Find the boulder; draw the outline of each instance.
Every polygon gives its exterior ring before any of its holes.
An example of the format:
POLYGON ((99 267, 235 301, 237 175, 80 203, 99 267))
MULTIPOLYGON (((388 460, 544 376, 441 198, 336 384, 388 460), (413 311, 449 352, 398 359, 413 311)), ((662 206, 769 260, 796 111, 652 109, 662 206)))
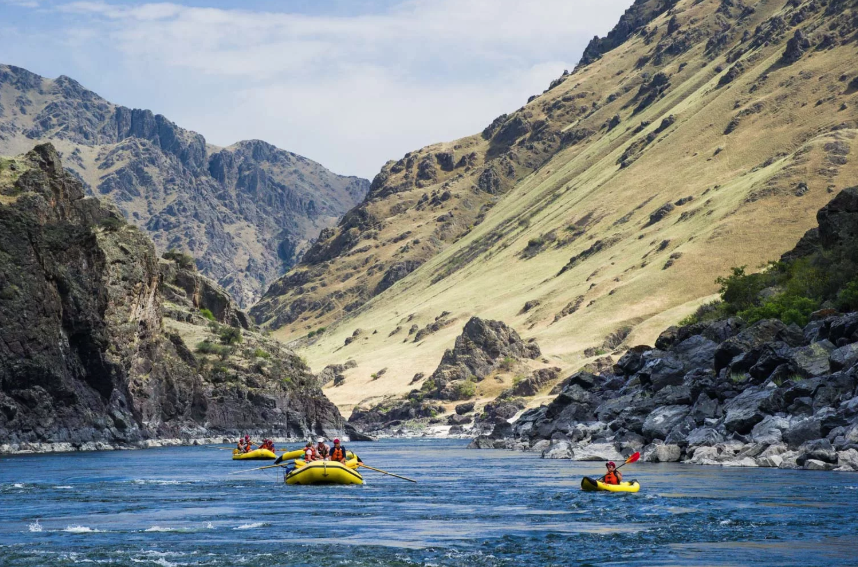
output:
POLYGON ((691 390, 687 385, 679 385, 677 386, 667 386, 656 393, 653 397, 653 402, 659 406, 672 405, 689 405, 692 403, 691 390))
POLYGON ((593 443, 573 448, 571 459, 577 461, 600 461, 604 462, 609 461, 624 461, 625 457, 617 451, 616 447, 610 443, 593 443))
POLYGON ((641 460, 645 462, 678 462, 682 455, 682 449, 676 445, 665 444, 659 441, 646 446, 642 451, 641 460))
POLYGON ((783 458, 779 455, 771 455, 769 456, 760 456, 755 459, 757 466, 764 467, 778 468, 783 462, 783 458))
POLYGON ((474 410, 475 404, 474 402, 468 402, 460 404, 455 406, 455 413, 459 415, 463 415, 470 412, 474 410))
POLYGON ((854 449, 849 449, 845 451, 841 451, 837 453, 837 463, 839 466, 839 470, 845 470, 858 471, 858 450, 854 449))
POLYGON ((556 440, 551 442, 551 444, 547 450, 542 453, 543 458, 556 459, 568 459, 572 457, 572 447, 570 442, 566 440, 556 440))
POLYGON ((783 436, 783 432, 787 430, 790 426, 790 419, 778 416, 766 416, 763 420, 755 425, 751 431, 751 437, 754 442, 772 445, 781 443, 783 436))
POLYGON ((832 372, 834 372, 852 367, 854 365, 858 362, 858 343, 852 343, 833 350, 829 356, 829 364, 832 372))
POLYGON ((675 345, 670 351, 683 363, 684 373, 696 368, 709 368, 713 366, 715 352, 718 348, 718 344, 703 336, 699 335, 695 335, 690 337, 675 345))
POLYGON ((811 470, 824 471, 831 470, 835 467, 832 464, 818 460, 813 459, 809 459, 803 463, 803 468, 806 470, 811 470))
POLYGON ((829 357, 835 346, 825 339, 824 341, 813 343, 808 346, 793 348, 790 354, 790 360, 800 371, 803 375, 811 377, 821 376, 830 373, 829 357))
POLYGON ((702 392, 699 395, 696 401, 692 407, 690 414, 697 424, 702 424, 705 419, 720 417, 721 413, 718 400, 709 397, 706 393, 702 392))
POLYGON ((656 409, 648 415, 643 425, 642 432, 644 436, 653 439, 665 439, 672 430, 681 423, 690 412, 690 408, 685 405, 675 405, 671 406, 663 406, 656 409))
POLYGON ((816 460, 828 463, 836 463, 838 458, 837 453, 831 443, 826 439, 816 439, 805 443, 798 449, 799 455, 796 461, 798 465, 804 465, 807 460, 816 460))
POLYGON ((693 430, 686 436, 686 442, 690 447, 703 446, 712 446, 724 441, 724 436, 716 430, 710 427, 701 427, 693 430))
POLYGON ((643 355, 644 353, 652 350, 651 346, 639 345, 628 350, 619 360, 616 365, 616 370, 621 373, 627 376, 631 376, 639 371, 644 367, 646 360, 643 355))
POLYGON ((778 367, 790 361, 791 347, 787 344, 781 341, 766 344, 761 347, 755 363, 748 371, 750 375, 758 380, 764 380, 770 376, 778 367))
POLYGON ((820 439, 822 436, 822 430, 820 421, 812 416, 795 422, 783 434, 783 438, 788 444, 790 448, 797 448, 809 441, 820 439))
POLYGON ((677 386, 682 384, 684 375, 686 374, 684 365, 680 359, 670 354, 664 354, 666 355, 650 359, 639 373, 642 383, 651 387, 654 392, 657 392, 663 388, 671 385, 677 386))
POLYGON ((734 358, 739 355, 761 347, 766 343, 781 340, 793 346, 799 346, 803 339, 803 334, 799 333, 798 340, 782 321, 771 319, 766 319, 758 322, 742 331, 735 336, 724 341, 716 350, 714 354, 714 367, 716 372, 729 365, 734 358))
POLYGON ((749 388, 726 403, 724 408, 725 414, 724 425, 728 431, 743 434, 750 433, 753 427, 764 419, 766 414, 773 413, 779 409, 780 395, 777 390, 749 388))

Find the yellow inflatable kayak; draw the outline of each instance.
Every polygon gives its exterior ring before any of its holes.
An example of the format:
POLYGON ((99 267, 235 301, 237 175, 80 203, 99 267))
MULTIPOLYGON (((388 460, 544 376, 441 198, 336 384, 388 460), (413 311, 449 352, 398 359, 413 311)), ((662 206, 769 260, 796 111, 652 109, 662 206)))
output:
POLYGON ((589 477, 583 477, 581 484, 582 491, 596 491, 623 492, 634 493, 640 491, 640 484, 635 480, 628 482, 623 482, 617 485, 607 484, 589 477))
POLYGON ((240 452, 238 449, 234 449, 232 458, 235 460, 273 460, 277 458, 276 454, 266 449, 258 449, 245 453, 240 452))
POLYGON ((313 461, 308 463, 302 460, 295 460, 296 468, 285 475, 285 483, 291 485, 336 484, 346 485, 351 484, 363 485, 363 478, 357 471, 358 463, 357 458, 353 458, 344 464, 336 461, 313 461))

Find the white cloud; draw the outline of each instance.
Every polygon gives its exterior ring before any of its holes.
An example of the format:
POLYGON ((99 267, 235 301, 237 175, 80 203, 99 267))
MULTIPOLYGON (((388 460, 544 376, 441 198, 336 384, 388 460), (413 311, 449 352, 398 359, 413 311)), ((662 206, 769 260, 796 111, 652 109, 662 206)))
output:
MULTIPOLYGON (((180 124, 197 130, 221 145, 247 137, 261 138, 316 160, 337 171, 372 176, 384 162, 420 146, 476 132, 497 115, 517 108, 577 60, 586 41, 596 33, 605 34, 632 0, 406 0, 383 13, 345 17, 189 7, 171 3, 133 5, 101 2, 75 2, 59 7, 76 22, 63 30, 66 42, 120 62, 109 71, 161 85, 171 102, 153 100, 148 106, 179 110, 168 117, 180 124)), ((88 76, 74 76, 85 85, 97 87, 88 76)), ((123 100, 109 92, 100 93, 122 104, 123 100)))

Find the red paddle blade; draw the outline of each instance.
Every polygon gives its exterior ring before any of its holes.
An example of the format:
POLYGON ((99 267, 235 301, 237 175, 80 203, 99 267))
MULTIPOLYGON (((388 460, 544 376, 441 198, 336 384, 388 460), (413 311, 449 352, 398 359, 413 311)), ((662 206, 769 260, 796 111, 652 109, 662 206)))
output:
POLYGON ((640 452, 636 452, 630 456, 625 462, 625 464, 633 463, 640 459, 640 452))

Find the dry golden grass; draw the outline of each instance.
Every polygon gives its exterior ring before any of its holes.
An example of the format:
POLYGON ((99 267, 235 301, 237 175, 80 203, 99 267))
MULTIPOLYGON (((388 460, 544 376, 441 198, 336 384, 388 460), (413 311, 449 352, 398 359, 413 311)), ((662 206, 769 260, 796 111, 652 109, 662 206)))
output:
MULTIPOLYGON (((430 256, 420 269, 329 329, 321 338, 300 349, 314 369, 353 358, 360 366, 348 372, 346 384, 325 391, 343 410, 366 398, 408 392, 414 372, 431 373, 470 315, 506 321, 527 338, 536 337, 549 364, 561 366, 567 374, 585 364, 584 348, 599 346, 608 334, 625 325, 634 327, 627 344, 652 343, 661 331, 715 296, 715 278, 733 266, 746 265, 753 269, 789 250, 806 230, 816 225, 815 214, 839 190, 853 184, 858 168, 853 159, 857 99, 838 78, 853 73, 854 48, 849 45, 810 53, 791 66, 779 65, 783 42, 743 55, 747 70, 731 84, 718 87, 717 64, 728 70, 723 54, 709 62, 703 54, 705 40, 661 69, 633 69, 635 60, 653 48, 638 36, 529 104, 522 112, 533 122, 545 116, 544 109, 567 94, 585 91, 599 92, 602 107, 586 119, 576 118, 563 128, 586 126, 595 130, 617 113, 623 122, 609 133, 603 129, 587 142, 563 150, 517 184, 468 235, 430 256), (525 261, 519 255, 530 240, 554 230, 561 238, 569 234, 566 227, 589 214, 600 219, 587 233, 565 247, 553 246, 525 261), (634 117, 628 104, 642 81, 642 73, 661 70, 671 75, 667 95, 634 117), (403 317, 413 314, 421 327, 445 310, 459 321, 417 344, 402 341, 403 317), (433 285, 431 280, 467 247, 499 231, 504 235, 472 262, 433 285), (674 115, 677 122, 658 136, 629 167, 620 168, 616 162, 630 144, 655 130, 667 115, 674 115), (569 259, 599 241, 614 238, 617 243, 556 276, 569 259), (663 204, 690 196, 694 198, 649 227, 649 215, 663 204), (846 165, 832 165, 826 143, 843 143, 853 150, 846 165), (760 110, 744 117, 734 132, 725 136, 725 127, 739 112, 760 103, 760 110), (578 311, 554 323, 554 316, 581 295, 584 299, 578 311), (360 327, 367 338, 343 347, 343 341, 360 327), (519 314, 524 302, 535 299, 542 303, 532 312, 519 314), (652 124, 637 135, 631 131, 644 119, 652 124), (370 374, 386 366, 388 372, 374 381, 370 374), (806 194, 795 195, 800 181, 808 185, 806 194), (509 228, 509 220, 528 219, 527 223, 509 228), (678 254, 671 268, 663 268, 671 254, 678 254), (389 331, 402 324, 402 333, 388 338, 389 331), (622 93, 614 102, 604 103, 610 93, 622 93)), ((434 219, 427 213, 411 210, 387 223, 377 239, 380 243, 406 229, 431 235, 434 219)), ((684 26, 693 18, 712 23, 718 2, 708 1, 695 5, 690 0, 679 3, 676 12, 684 26)), ((308 327, 300 321, 275 333, 286 341, 330 320, 320 316, 308 327)), ((759 3, 755 14, 742 27, 752 30, 783 7, 759 3)), ((331 279, 345 271, 346 258, 332 262, 331 279)), ((461 144, 484 150, 482 139, 470 138, 461 144)), ((371 251, 381 261, 393 256, 383 248, 371 251)), ((665 28, 665 16, 651 25, 665 28)))

